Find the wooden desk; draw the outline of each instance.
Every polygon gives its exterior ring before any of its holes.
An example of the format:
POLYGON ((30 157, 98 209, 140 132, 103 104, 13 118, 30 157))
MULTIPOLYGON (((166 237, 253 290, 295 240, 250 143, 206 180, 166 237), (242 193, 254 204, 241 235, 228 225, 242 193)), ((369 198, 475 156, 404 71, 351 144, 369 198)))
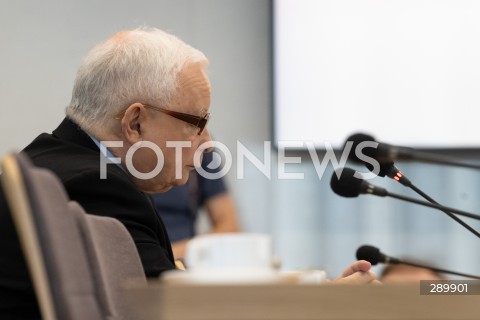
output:
POLYGON ((419 285, 397 286, 386 285, 378 286, 340 286, 296 285, 288 284, 256 285, 209 285, 163 284, 159 282, 151 282, 148 287, 130 285, 126 291, 127 299, 138 314, 138 319, 187 320, 251 320, 280 319, 284 320, 301 319, 383 319, 480 319, 480 295, 460 296, 432 296, 420 295, 419 285))

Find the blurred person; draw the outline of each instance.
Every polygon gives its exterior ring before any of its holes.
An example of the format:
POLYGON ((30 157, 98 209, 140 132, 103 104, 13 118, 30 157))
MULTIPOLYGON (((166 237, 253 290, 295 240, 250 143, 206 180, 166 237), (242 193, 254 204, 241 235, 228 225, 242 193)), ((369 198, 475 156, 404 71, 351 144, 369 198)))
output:
MULTIPOLYGON (((167 232, 172 243, 173 252, 175 259, 183 260, 188 241, 196 235, 196 226, 199 210, 204 208, 208 216, 211 227, 208 233, 227 233, 239 231, 238 221, 234 202, 231 196, 228 192, 226 184, 223 178, 211 179, 204 177, 196 171, 192 171, 190 175, 188 182, 184 185, 174 187, 166 192, 152 195, 153 200, 158 213, 161 217, 166 227, 167 232)), ((219 166, 214 169, 210 169, 209 165, 213 160, 213 153, 208 153, 204 155, 202 163, 202 168, 206 171, 213 174, 218 173, 222 167, 219 166)))
POLYGON ((405 283, 418 282, 421 280, 445 280, 445 277, 439 273, 434 271, 427 268, 418 267, 402 264, 391 264, 383 269, 380 277, 380 281, 385 284, 390 283, 405 283))

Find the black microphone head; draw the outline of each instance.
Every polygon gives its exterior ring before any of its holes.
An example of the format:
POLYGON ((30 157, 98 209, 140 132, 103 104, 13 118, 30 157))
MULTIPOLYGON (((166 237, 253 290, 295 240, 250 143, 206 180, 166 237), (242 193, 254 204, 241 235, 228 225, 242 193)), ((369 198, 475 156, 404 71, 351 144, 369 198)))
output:
MULTIPOLYGON (((397 170, 394 164, 394 162, 390 161, 389 162, 381 163, 380 161, 380 169, 377 175, 377 176, 381 177, 390 176, 391 172, 395 172, 395 170, 397 170)), ((374 168, 371 164, 367 163, 366 162, 366 167, 371 171, 375 170, 374 169, 374 168)), ((376 158, 372 156, 372 158, 376 159, 376 158)))
POLYGON ((362 188, 362 184, 363 180, 355 177, 354 175, 356 171, 352 169, 348 168, 338 168, 332 175, 330 185, 333 191, 337 194, 344 197, 356 197, 359 195, 362 188))
MULTIPOLYGON (((348 159, 354 163, 363 164, 372 172, 374 168, 372 164, 361 159, 356 155, 356 149, 359 144, 363 142, 376 142, 373 136, 367 134, 361 133, 356 133, 347 138, 346 142, 352 141, 353 143, 348 156, 348 159)), ((394 170, 394 162, 392 161, 378 160, 383 158, 383 149, 381 152, 379 148, 369 147, 364 147, 361 151, 366 157, 372 158, 378 161, 380 165, 380 169, 377 175, 381 177, 384 177, 394 170)))
POLYGON ((348 159, 353 162, 358 164, 362 164, 366 163, 363 160, 359 159, 355 153, 355 150, 358 145, 363 142, 370 141, 375 141, 374 137, 370 135, 362 133, 355 133, 347 138, 346 143, 345 141, 344 148, 348 141, 352 141, 352 147, 349 152, 348 159))
POLYGON ((360 247, 357 250, 356 254, 357 260, 364 260, 368 261, 373 265, 375 265, 380 262, 381 263, 385 261, 385 257, 380 251, 378 248, 368 245, 364 245, 360 247))

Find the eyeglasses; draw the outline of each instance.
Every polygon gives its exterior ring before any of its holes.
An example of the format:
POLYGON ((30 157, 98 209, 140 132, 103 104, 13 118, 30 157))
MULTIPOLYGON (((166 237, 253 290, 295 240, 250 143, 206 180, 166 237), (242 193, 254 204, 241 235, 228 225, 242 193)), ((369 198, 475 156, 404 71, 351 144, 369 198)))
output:
MULTIPOLYGON (((143 104, 144 107, 154 110, 162 112, 175 118, 195 126, 199 128, 198 135, 201 135, 205 128, 208 122, 211 113, 207 113, 202 117, 197 116, 185 113, 177 112, 162 108, 149 105, 143 104)), ((114 117, 120 120, 122 115, 125 111, 114 117)))

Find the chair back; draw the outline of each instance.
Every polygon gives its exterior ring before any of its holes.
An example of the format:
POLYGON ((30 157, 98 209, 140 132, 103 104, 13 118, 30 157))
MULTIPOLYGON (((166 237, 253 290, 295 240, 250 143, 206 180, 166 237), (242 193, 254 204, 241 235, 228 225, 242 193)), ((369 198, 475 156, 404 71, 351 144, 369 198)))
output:
POLYGON ((25 154, 12 154, 6 156, 2 162, 2 184, 13 218, 31 276, 43 319, 132 319, 123 300, 122 284, 129 279, 139 279, 146 282, 139 256, 132 239, 125 227, 117 220, 112 218, 88 215, 78 203, 69 200, 67 193, 58 178, 49 170, 33 166, 25 154))

